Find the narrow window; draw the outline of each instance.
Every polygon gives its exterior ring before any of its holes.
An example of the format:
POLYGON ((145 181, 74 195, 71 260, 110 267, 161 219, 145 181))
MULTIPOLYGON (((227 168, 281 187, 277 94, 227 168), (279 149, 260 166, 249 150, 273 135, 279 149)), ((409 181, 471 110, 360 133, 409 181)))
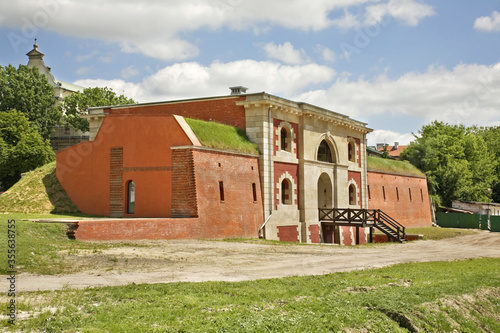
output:
POLYGON ((412 197, 411 188, 409 188, 409 197, 410 201, 412 201, 412 197))
POLYGON ((348 157, 349 161, 354 162, 355 162, 355 150, 353 142, 349 142, 348 145, 348 157))
POLYGON ((220 201, 223 202, 224 200, 224 186, 222 181, 219 181, 219 187, 220 197, 220 201))
POLYGON ((349 187, 349 204, 351 205, 355 205, 357 204, 356 195, 356 189, 354 185, 352 183, 349 187))
POLYGON ((383 196, 383 200, 386 201, 385 186, 382 186, 383 196))
POLYGON ((127 187, 127 213, 130 214, 134 214, 135 212, 135 184, 133 181, 129 181, 127 187))
POLYGON ((398 203, 400 199, 399 196, 399 191, 397 187, 396 188, 396 193, 398 203))
POLYGON ((282 204, 287 204, 287 205, 292 203, 291 188, 292 188, 290 180, 286 179, 284 179, 281 184, 281 200, 282 204))
POLYGON ((256 183, 252 183, 253 199, 254 202, 258 201, 257 200, 257 194, 256 183))
POLYGON ((317 159, 319 161, 331 163, 333 163, 333 160, 330 148, 328 144, 324 139, 320 144, 318 148, 317 159))
POLYGON ((370 187, 371 186, 367 185, 368 199, 371 200, 371 196, 370 187))
POLYGON ((424 201, 423 192, 422 188, 421 190, 420 188, 421 199, 422 203, 424 201))
POLYGON ((283 127, 281 130, 280 134, 280 138, 281 150, 287 150, 287 140, 288 134, 286 128, 283 127))

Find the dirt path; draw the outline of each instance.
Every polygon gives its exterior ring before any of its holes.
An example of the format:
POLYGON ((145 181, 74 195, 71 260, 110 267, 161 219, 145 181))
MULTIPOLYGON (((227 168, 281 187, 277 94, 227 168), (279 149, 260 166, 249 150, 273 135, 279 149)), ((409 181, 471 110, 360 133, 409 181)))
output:
MULTIPOLYGON (((17 275, 17 291, 52 290, 65 288, 76 288, 124 285, 134 283, 161 283, 185 281, 194 282, 219 280, 224 281, 238 281, 291 276, 327 274, 328 273, 386 266, 399 263, 449 260, 484 257, 500 257, 500 233, 479 232, 478 234, 437 241, 420 241, 403 244, 389 244, 377 246, 352 246, 316 245, 301 246, 293 245, 271 245, 194 240, 137 242, 141 247, 122 247, 105 250, 101 253, 81 253, 70 259, 80 263, 91 262, 93 268, 82 273, 56 276, 23 274, 17 275), (103 260, 107 260, 107 266, 98 264, 103 260), (112 270, 108 267, 112 257, 112 270)), ((2 277, 0 290, 6 290, 6 279, 2 277)))

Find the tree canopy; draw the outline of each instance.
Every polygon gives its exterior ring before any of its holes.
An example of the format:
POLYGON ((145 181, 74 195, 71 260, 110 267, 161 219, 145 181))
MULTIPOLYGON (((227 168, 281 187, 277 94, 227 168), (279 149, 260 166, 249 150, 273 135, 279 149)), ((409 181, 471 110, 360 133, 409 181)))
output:
POLYGON ((491 197, 494 202, 500 203, 500 125, 495 127, 483 127, 475 129, 476 133, 482 137, 486 143, 489 152, 493 154, 497 162, 496 167, 495 178, 492 184, 492 192, 491 197))
POLYGON ((109 106, 113 105, 136 104, 134 100, 128 98, 123 95, 118 95, 111 89, 106 87, 104 88, 95 87, 93 88, 88 88, 84 89, 83 93, 77 92, 69 96, 65 97, 63 101, 60 105, 60 109, 64 114, 64 122, 73 128, 84 132, 89 130, 89 125, 88 121, 80 116, 86 109, 90 107, 109 106))
POLYGON ((30 68, 21 64, 17 70, 12 64, 5 67, 0 66, 0 112, 9 111, 15 109, 23 113, 29 121, 44 139, 48 139, 53 127, 59 123, 61 118, 61 113, 55 105, 54 90, 44 75, 39 73, 38 68, 30 68))
POLYGON ((436 121, 423 127, 415 137, 415 141, 411 143, 401 154, 401 160, 407 160, 425 173, 427 177, 430 195, 440 204, 450 206, 452 200, 462 200, 490 202, 488 191, 498 178, 497 171, 497 160, 494 155, 489 149, 483 135, 479 135, 474 127, 468 128, 462 125, 451 125, 436 121))
POLYGON ((0 180, 1 184, 4 189, 8 188, 14 184, 21 178, 21 174, 34 169, 54 160, 55 155, 51 148, 48 140, 44 140, 35 128, 31 126, 26 116, 22 112, 15 110, 0 112, 0 180))

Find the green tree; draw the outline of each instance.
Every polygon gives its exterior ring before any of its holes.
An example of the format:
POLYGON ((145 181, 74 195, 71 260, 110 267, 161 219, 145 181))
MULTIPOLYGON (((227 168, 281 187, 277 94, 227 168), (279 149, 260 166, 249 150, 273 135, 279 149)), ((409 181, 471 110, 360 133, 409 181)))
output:
POLYGON ((38 132, 31 126, 27 118, 22 112, 15 110, 0 112, 0 181, 3 189, 7 189, 18 181, 23 173, 34 169, 54 160, 55 155, 51 148, 48 140, 44 140, 38 132))
POLYGON ((64 114, 64 122, 69 126, 73 128, 84 132, 89 130, 89 124, 87 120, 81 117, 81 114, 86 111, 86 109, 90 107, 109 106, 114 105, 135 104, 136 102, 128 98, 123 95, 117 96, 115 92, 111 89, 106 87, 102 88, 94 87, 96 88, 88 88, 84 89, 83 93, 77 92, 69 96, 65 97, 63 101, 60 105, 60 109, 64 114))
POLYGON ((488 148, 488 151, 494 155, 496 160, 496 167, 495 178, 492 184, 492 190, 491 197, 494 202, 500 203, 500 125, 495 127, 485 127, 477 128, 476 131, 484 140, 488 148))
POLYGON ((487 190, 491 187, 495 178, 496 162, 494 156, 489 151, 483 138, 475 133, 473 128, 467 128, 462 125, 451 125, 436 121, 428 125, 423 126, 415 140, 401 154, 401 160, 407 160, 426 174, 430 194, 437 202, 449 207, 452 200, 489 201, 487 190))
POLYGON ((17 69, 10 64, 6 67, 0 66, 0 111, 7 111, 15 109, 23 113, 44 139, 48 139, 52 130, 53 126, 59 124, 61 117, 61 113, 55 105, 55 99, 53 89, 44 75, 39 73, 38 68, 30 68, 21 64, 17 69))
POLYGON ((386 159, 390 157, 388 149, 388 145, 384 143, 382 151, 382 155, 381 157, 386 159))

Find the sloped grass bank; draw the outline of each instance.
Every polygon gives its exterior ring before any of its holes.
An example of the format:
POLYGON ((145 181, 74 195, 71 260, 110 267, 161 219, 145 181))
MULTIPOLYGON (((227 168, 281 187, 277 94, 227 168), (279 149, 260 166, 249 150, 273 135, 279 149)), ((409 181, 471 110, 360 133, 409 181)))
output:
POLYGON ((245 153, 260 154, 257 145, 249 140, 244 130, 231 126, 215 122, 210 122, 194 119, 186 118, 186 121, 200 141, 203 146, 219 149, 245 153))
POLYGON ((373 171, 387 172, 392 173, 425 177, 425 174, 417 168, 408 162, 401 161, 389 159, 380 158, 380 157, 367 156, 367 166, 368 170, 373 171))
POLYGON ((7 191, 0 196, 0 212, 35 214, 47 214, 51 213, 60 214, 75 214, 80 213, 60 184, 56 176, 56 162, 51 162, 41 167, 29 172, 25 173, 21 179, 7 191))
MULTIPOLYGON (((27 319, 17 321, 16 328, 24 332, 38 331, 57 332, 99 332, 103 331, 124 332, 348 332, 499 332, 500 294, 500 259, 475 259, 466 261, 401 264, 386 268, 319 276, 297 277, 232 283, 227 282, 180 283, 97 288, 82 290, 64 290, 53 292, 33 292, 20 294, 17 299, 18 309, 27 319)), ((6 306, 7 298, 5 294, 1 295, 2 307, 6 306)), ((8 326, 5 318, 1 324, 8 326)))

